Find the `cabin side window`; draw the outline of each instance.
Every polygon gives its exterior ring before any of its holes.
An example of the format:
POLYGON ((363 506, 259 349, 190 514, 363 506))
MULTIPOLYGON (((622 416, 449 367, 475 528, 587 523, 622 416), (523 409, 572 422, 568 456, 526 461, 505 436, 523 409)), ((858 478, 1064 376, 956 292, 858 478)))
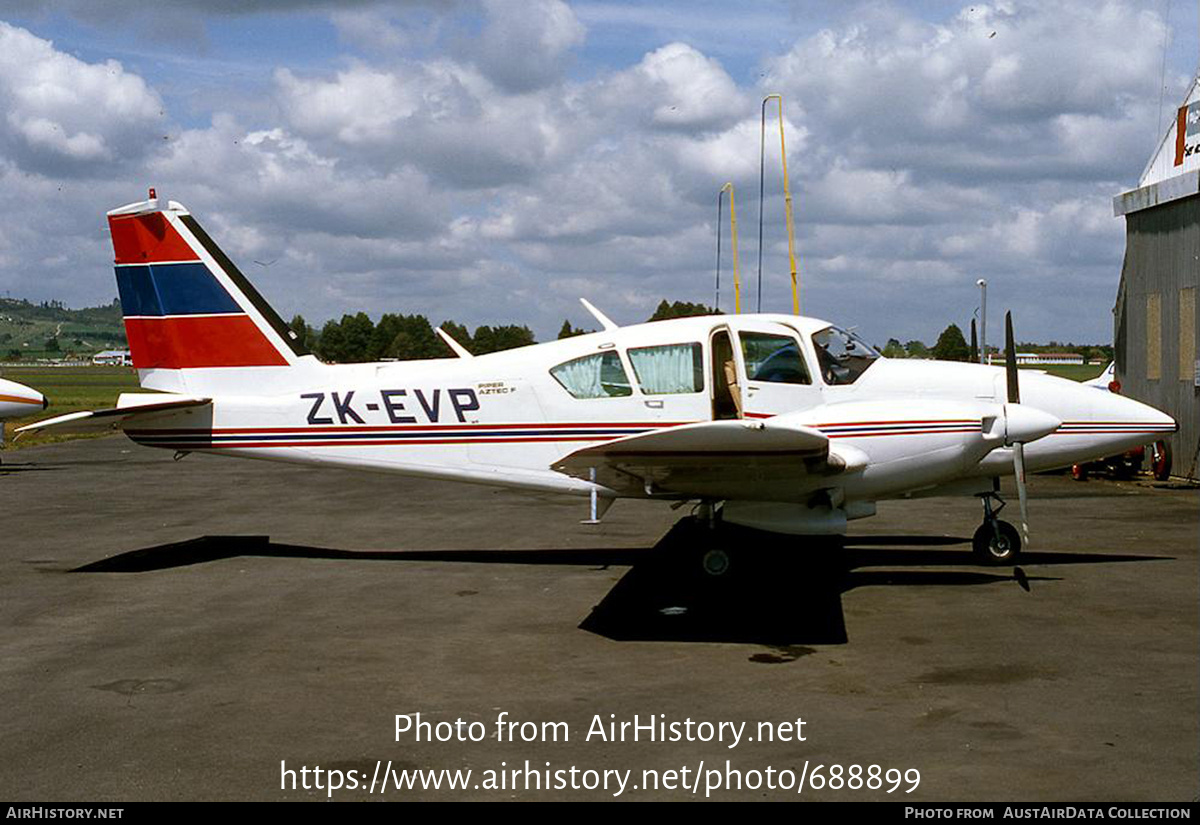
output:
POLYGON ((618 354, 614 350, 570 360, 550 369, 550 373, 567 392, 577 399, 592 399, 627 396, 632 395, 632 389, 625 370, 618 354))
POLYGON ((644 394, 680 394, 700 392, 704 389, 704 374, 702 348, 699 342, 635 348, 627 351, 639 385, 644 394))
POLYGON ((811 377, 799 349, 798 341, 790 336, 751 332, 740 332, 739 336, 745 365, 747 380, 791 384, 812 384, 811 377))

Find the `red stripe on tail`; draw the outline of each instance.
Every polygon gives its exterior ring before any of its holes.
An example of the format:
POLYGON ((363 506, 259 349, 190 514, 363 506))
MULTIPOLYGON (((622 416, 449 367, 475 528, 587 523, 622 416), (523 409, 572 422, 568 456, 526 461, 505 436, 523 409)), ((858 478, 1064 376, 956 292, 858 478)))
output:
POLYGON ((133 264, 172 261, 199 261, 197 255, 160 212, 141 215, 109 217, 109 222, 116 264, 133 264))
POLYGON ((134 367, 139 369, 160 368, 168 369, 218 367, 287 366, 286 361, 247 315, 179 316, 157 318, 125 318, 125 325, 134 367))

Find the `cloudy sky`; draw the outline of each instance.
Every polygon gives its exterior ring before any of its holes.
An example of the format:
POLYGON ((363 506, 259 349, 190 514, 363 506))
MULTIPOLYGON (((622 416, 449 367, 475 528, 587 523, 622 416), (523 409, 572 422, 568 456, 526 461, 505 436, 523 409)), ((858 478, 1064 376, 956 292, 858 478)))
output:
MULTIPOLYGON (((1197 6, 1190 0, 1061 0, 976 4, 941 2, 617 2, 613 0, 341 0, 182 0, 168 5, 132 0, 0 0, 0 291, 11 296, 86 306, 115 298, 104 211, 144 197, 147 186, 186 205, 286 317, 300 311, 314 324, 349 311, 424 313, 434 322, 527 323, 544 341, 567 319, 589 325, 576 299, 586 296, 620 323, 642 321, 661 298, 712 302, 718 190, 727 179, 735 184, 746 304, 755 304, 760 102, 767 93, 783 93, 804 313, 859 327, 872 340, 934 338, 950 320, 965 327, 978 304, 977 277, 988 278, 992 330, 1011 306, 1022 340, 1107 342, 1124 245, 1124 220, 1112 217, 1111 198, 1135 184, 1197 67, 1197 6)), ((776 131, 768 135, 763 309, 791 309, 776 131)), ((725 238, 724 283, 733 268, 725 238)))

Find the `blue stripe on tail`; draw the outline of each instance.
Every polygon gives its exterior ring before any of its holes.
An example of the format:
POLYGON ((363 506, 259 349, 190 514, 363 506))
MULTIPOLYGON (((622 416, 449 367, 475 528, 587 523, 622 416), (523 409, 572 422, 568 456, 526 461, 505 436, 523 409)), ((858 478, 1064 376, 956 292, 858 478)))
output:
POLYGON ((241 313, 242 309, 204 264, 197 262, 123 266, 115 268, 122 309, 125 316, 148 316, 241 313))

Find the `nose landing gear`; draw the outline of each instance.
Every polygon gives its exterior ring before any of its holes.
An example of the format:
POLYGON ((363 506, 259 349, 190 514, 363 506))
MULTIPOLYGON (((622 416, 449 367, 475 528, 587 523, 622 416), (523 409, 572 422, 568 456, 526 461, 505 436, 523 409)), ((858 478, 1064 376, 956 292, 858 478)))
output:
POLYGON ((1010 523, 999 519, 998 515, 1006 503, 996 491, 980 495, 984 510, 984 520, 973 536, 972 546, 975 553, 982 563, 990 565, 1006 565, 1015 563, 1022 549, 1022 544, 1019 531, 1010 523), (994 498, 997 506, 992 506, 994 498))

